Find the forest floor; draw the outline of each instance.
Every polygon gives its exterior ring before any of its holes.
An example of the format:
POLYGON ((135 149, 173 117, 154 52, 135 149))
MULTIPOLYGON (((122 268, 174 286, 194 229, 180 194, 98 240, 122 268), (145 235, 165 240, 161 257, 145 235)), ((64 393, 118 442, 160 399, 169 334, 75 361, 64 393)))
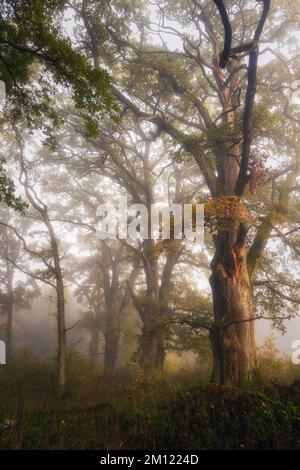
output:
POLYGON ((26 353, 13 358, 12 365, 0 368, 0 449, 149 449, 195 450, 208 449, 300 449, 300 381, 295 380, 293 384, 253 384, 245 389, 218 386, 209 384, 206 378, 197 379, 196 370, 158 376, 147 382, 140 372, 120 371, 117 378, 109 380, 102 375, 98 368, 79 357, 72 358, 69 365, 68 388, 64 398, 58 399, 55 388, 55 364, 42 362, 26 353))

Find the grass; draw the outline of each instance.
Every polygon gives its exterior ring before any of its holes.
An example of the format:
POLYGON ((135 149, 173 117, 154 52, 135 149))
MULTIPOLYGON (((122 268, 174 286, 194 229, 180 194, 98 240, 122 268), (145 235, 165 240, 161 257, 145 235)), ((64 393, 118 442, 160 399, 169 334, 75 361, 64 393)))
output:
MULTIPOLYGON (((273 384, 271 378, 265 383, 254 384, 245 390, 209 384, 205 375, 201 377, 202 369, 180 371, 153 376, 149 382, 138 370, 121 370, 116 378, 109 380, 103 376, 101 369, 74 354, 70 355, 68 367, 68 388, 64 399, 58 399, 55 386, 55 364, 51 362, 42 362, 28 353, 23 353, 14 357, 10 365, 0 369, 0 449, 191 449, 300 449, 300 387, 297 381, 293 385, 287 382, 287 376, 292 380, 291 371, 283 368, 285 374, 281 384, 273 384)), ((271 366, 262 360, 261 367, 271 366)))

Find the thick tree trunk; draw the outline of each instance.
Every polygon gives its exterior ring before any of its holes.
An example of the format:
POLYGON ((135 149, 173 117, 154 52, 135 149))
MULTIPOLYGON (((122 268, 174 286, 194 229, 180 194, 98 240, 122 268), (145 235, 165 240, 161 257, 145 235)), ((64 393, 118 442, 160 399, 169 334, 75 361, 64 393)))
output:
POLYGON ((141 317, 143 321, 142 338, 142 346, 141 363, 144 371, 152 369, 162 370, 164 366, 165 354, 165 338, 164 323, 168 314, 168 303, 171 290, 171 280, 174 267, 178 260, 180 252, 179 249, 180 245, 180 241, 176 240, 170 240, 168 246, 168 253, 162 275, 160 288, 159 285, 159 278, 157 261, 150 258, 144 261, 144 266, 146 277, 147 289, 146 302, 141 312, 141 317))
POLYGON ((57 317, 58 339, 58 379, 59 393, 62 394, 64 393, 66 384, 66 339, 65 316, 65 312, 64 289, 62 279, 58 278, 57 281, 57 317))
POLYGON ((13 338, 13 317, 15 298, 14 300, 13 277, 13 271, 11 266, 7 262, 7 268, 8 302, 7 306, 6 325, 6 359, 8 363, 11 357, 12 352, 13 338))
POLYGON ((98 362, 99 358, 99 353, 100 353, 99 349, 100 339, 100 332, 98 328, 93 328, 91 332, 91 337, 89 351, 90 360, 94 362, 98 362))
POLYGON ((213 304, 214 324, 210 333, 213 356, 213 365, 212 380, 220 384, 231 384, 239 386, 251 381, 255 363, 255 348, 253 315, 250 284, 247 268, 246 249, 244 237, 238 241, 232 242, 236 235, 236 230, 227 230, 219 233, 215 238, 216 253, 211 264, 212 272, 210 279, 213 297, 213 304))
POLYGON ((52 253, 54 264, 54 272, 56 283, 57 318, 58 344, 57 366, 58 368, 58 381, 59 395, 64 395, 66 384, 66 353, 67 345, 65 319, 65 305, 64 286, 62 270, 61 271, 60 257, 58 245, 55 233, 50 221, 47 211, 39 209, 42 215, 45 224, 48 230, 51 242, 52 253))
POLYGON ((109 247, 104 240, 102 243, 102 253, 105 269, 103 269, 104 278, 104 292, 106 311, 106 318, 104 338, 105 339, 104 354, 104 366, 105 374, 112 377, 116 372, 119 348, 120 336, 120 307, 118 304, 119 280, 119 272, 118 263, 112 257, 109 247), (109 273, 111 268, 111 276, 109 273))
MULTIPOLYGON (((147 373, 149 373, 152 371, 161 371, 163 370, 165 355, 165 351, 163 342, 159 338, 155 337, 148 341, 143 347, 141 358, 141 362, 143 370, 147 373)), ((145 337, 145 333, 144 334, 145 337)))
POLYGON ((145 272, 147 289, 145 301, 140 307, 139 312, 143 323, 141 343, 141 354, 140 361, 144 372, 148 373, 156 369, 162 370, 164 364, 165 352, 163 334, 160 323, 161 318, 159 304, 159 279, 157 259, 152 257, 153 251, 153 240, 147 240, 145 246, 145 250, 148 256, 144 258, 144 268, 145 272))
POLYGON ((7 306, 6 327, 5 341, 6 343, 6 361, 9 362, 11 357, 12 350, 13 336, 12 338, 13 332, 13 301, 10 300, 8 306, 7 306))
POLYGON ((141 360, 142 369, 147 373, 156 370, 162 370, 164 365, 165 353, 164 341, 162 332, 160 331, 159 318, 159 312, 156 305, 149 305, 147 309, 143 313, 142 343, 141 360))
POLYGON ((104 363, 104 367, 106 375, 112 376, 116 373, 118 357, 120 337, 120 332, 119 325, 116 324, 116 317, 114 320, 113 313, 110 317, 111 323, 107 327, 105 334, 105 340, 104 363))

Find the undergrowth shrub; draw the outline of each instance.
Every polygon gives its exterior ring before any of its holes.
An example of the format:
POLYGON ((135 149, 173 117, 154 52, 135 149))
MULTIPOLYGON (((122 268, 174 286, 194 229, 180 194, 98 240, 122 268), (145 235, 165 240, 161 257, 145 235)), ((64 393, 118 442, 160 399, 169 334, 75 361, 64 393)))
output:
POLYGON ((11 364, 0 369, 0 449, 160 449, 300 449, 300 382, 289 383, 285 374, 282 383, 269 381, 252 384, 245 390, 231 387, 222 387, 210 384, 202 378, 202 383, 196 382, 197 370, 179 370, 175 373, 154 374, 146 377, 141 371, 121 369, 116 377, 106 378, 99 366, 90 363, 72 351, 68 359, 68 386, 64 398, 58 398, 55 385, 55 361, 44 362, 24 351, 13 358, 11 364))

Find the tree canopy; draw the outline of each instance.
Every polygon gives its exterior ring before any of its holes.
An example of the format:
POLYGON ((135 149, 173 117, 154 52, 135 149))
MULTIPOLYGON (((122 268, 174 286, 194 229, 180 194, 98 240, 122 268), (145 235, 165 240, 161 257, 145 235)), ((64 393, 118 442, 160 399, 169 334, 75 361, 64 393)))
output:
MULTIPOLYGON (((19 214, 9 228, 19 240, 25 255, 15 268, 50 288, 56 300, 60 385, 65 388, 68 330, 73 328, 66 312, 68 288, 85 309, 79 324, 90 337, 89 350, 95 358, 102 354, 106 374, 115 374, 128 329, 126 314, 132 320, 131 337, 139 365, 145 373, 153 369, 162 370, 169 351, 185 349, 190 342, 192 351, 206 350, 212 359, 212 379, 220 384, 244 385, 253 379, 256 367, 255 321, 265 319, 284 332, 288 321, 299 315, 299 118, 299 55, 298 30, 300 23, 299 2, 241 1, 225 2, 221 1, 171 0, 145 2, 76 0, 69 2, 2 2, 1 71, 7 87, 7 104, 1 130, 5 161, 27 203, 23 216, 29 223, 18 227, 19 214), (161 199, 166 204, 203 204, 205 221, 204 249, 190 249, 186 240, 141 238, 141 226, 135 218, 142 203, 148 209, 161 199), (117 204, 119 196, 126 196, 137 212, 130 214, 128 225, 133 221, 139 235, 135 240, 98 240, 96 231, 98 205, 108 201, 117 204)), ((17 203, 9 199, 13 187, 7 178, 3 200, 16 207, 17 203)))

